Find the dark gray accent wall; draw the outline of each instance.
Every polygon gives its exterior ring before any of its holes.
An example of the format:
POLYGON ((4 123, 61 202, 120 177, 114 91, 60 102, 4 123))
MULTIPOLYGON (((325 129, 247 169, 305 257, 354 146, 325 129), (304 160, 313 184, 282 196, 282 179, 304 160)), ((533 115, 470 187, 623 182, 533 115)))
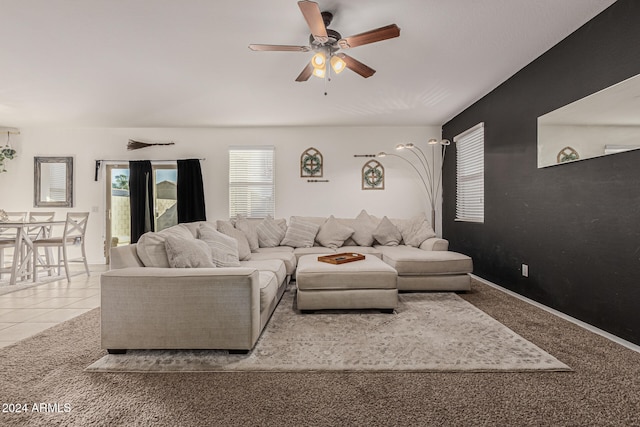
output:
POLYGON ((532 299, 640 345, 640 150, 539 169, 537 165, 537 117, 562 106, 640 73, 640 0, 619 0, 613 5, 443 126, 443 137, 449 139, 480 122, 485 122, 485 222, 481 224, 455 222, 456 158, 454 144, 448 152, 444 168, 443 236, 450 241, 450 249, 473 256, 475 274, 532 299), (522 263, 529 265, 529 278, 521 276, 522 263))

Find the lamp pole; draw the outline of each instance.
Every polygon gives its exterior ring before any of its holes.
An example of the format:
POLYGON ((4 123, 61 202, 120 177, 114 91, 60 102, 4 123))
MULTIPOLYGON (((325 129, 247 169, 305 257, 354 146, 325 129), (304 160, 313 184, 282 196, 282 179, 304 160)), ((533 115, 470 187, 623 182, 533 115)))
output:
POLYGON ((408 149, 417 157, 422 167, 423 171, 422 173, 413 162, 400 155, 382 152, 377 155, 378 157, 391 156, 398 157, 410 165, 419 177, 424 187, 431 209, 431 226, 435 229, 435 205, 437 198, 442 176, 442 170, 447 146, 450 145, 450 141, 445 139, 440 141, 431 138, 428 143, 432 148, 432 153, 431 160, 433 168, 431 167, 428 159, 424 152, 419 147, 412 143, 402 144, 398 144, 396 147, 397 150, 408 149), (438 169, 435 166, 435 145, 443 146, 442 155, 442 159, 438 169), (416 153, 416 149, 420 154, 416 153), (436 171, 438 172, 437 178, 436 171))

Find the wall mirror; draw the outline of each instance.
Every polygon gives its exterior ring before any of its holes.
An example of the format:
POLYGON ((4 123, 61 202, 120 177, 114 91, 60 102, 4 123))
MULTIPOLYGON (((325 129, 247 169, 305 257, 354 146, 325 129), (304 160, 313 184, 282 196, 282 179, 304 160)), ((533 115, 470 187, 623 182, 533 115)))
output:
POLYGON ((34 157, 34 207, 73 207, 73 157, 34 157))
POLYGON ((538 168, 587 159, 636 149, 640 149, 640 74, 539 117, 538 118, 538 168))

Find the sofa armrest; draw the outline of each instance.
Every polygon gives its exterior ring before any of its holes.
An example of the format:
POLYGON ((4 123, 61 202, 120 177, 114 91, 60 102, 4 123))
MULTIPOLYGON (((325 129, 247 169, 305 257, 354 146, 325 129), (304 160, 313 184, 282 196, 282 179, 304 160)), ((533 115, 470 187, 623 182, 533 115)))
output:
POLYGON ((449 243, 448 240, 436 237, 434 237, 426 240, 420 245, 420 249, 430 251, 447 251, 449 243))
POLYGON ((225 349, 250 350, 260 336, 260 283, 258 270, 251 268, 201 268, 185 269, 132 267, 108 271, 101 275, 101 333, 102 347, 109 349, 225 349))
POLYGON ((120 269, 130 267, 144 267, 144 265, 137 254, 137 244, 133 244, 113 247, 110 248, 110 256, 109 269, 120 269))

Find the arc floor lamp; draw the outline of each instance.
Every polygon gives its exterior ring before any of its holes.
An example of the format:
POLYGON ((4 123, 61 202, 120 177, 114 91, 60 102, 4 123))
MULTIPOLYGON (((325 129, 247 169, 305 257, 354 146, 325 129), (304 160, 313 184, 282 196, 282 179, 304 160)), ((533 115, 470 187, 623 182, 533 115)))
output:
POLYGON ((450 145, 450 141, 446 139, 441 140, 433 139, 429 139, 428 144, 431 148, 431 163, 422 149, 413 143, 399 144, 395 147, 397 151, 408 150, 418 159, 417 163, 399 154, 382 152, 378 153, 377 157, 393 156, 401 159, 409 165, 419 177, 424 187, 429 202, 431 207, 431 226, 435 229, 435 204, 438 198, 442 175, 442 169, 444 162, 446 152, 446 148, 450 145), (442 160, 437 168, 435 164, 435 151, 436 147, 442 147, 442 160))

